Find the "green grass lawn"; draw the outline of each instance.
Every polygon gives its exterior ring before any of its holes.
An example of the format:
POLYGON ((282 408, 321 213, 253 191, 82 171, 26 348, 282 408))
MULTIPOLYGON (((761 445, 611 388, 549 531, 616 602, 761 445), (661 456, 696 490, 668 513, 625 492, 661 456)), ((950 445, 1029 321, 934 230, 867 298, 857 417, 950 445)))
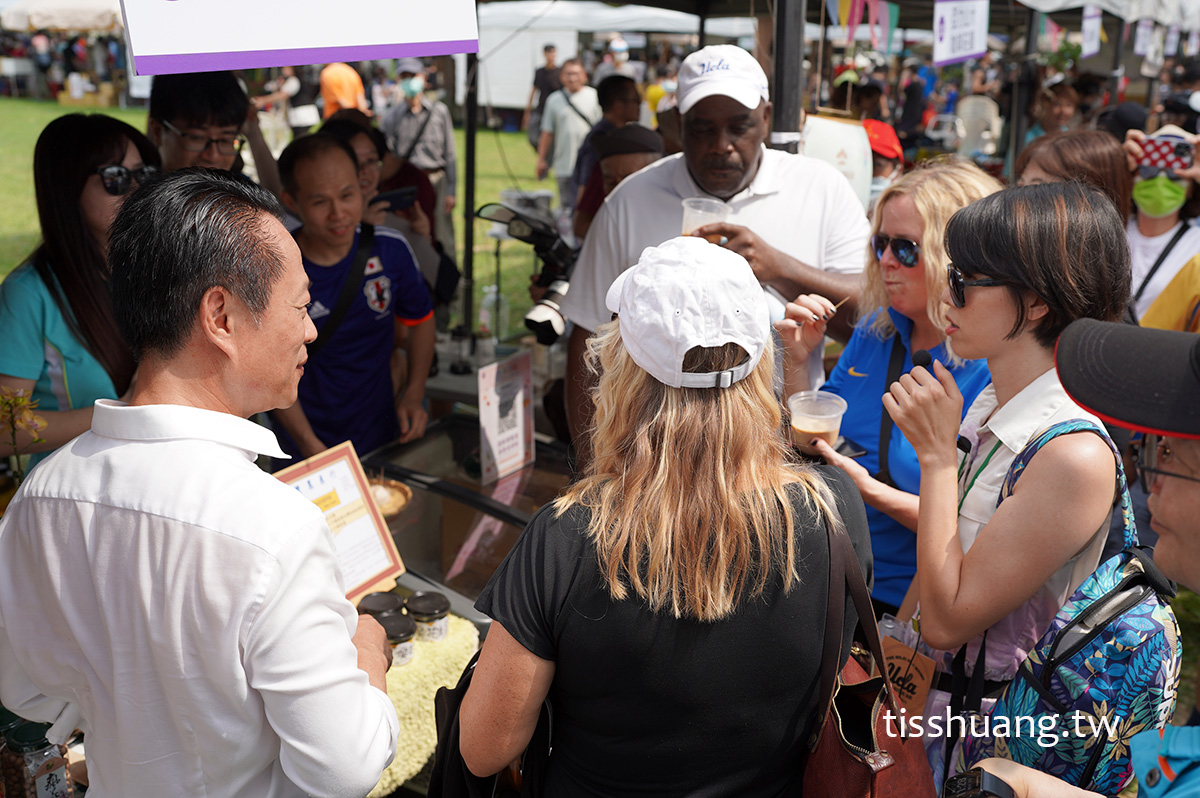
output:
MULTIPOLYGON (((0 97, 0 214, 0 278, 19 265, 38 243, 40 237, 32 178, 32 159, 37 137, 46 124, 60 116, 80 109, 62 107, 53 102, 0 97)), ((527 191, 552 187, 553 181, 538 183, 535 178, 535 155, 523 134, 481 130, 477 139, 476 207, 499 200, 502 189, 516 187, 527 191)), ((505 241, 501 248, 499 282, 510 306, 508 335, 524 331, 522 316, 531 304, 527 292, 529 275, 536 269, 531 247, 517 241, 505 241)), ((495 241, 485 235, 491 223, 475 220, 475 308, 479 307, 483 286, 497 283, 495 241)), ((146 129, 145 109, 103 109, 104 113, 118 117, 140 130, 146 129)), ((456 135, 459 156, 458 195, 461 203, 464 197, 464 143, 462 129, 456 135)), ((461 205, 456 211, 455 221, 459 263, 463 264, 463 221, 461 205)))

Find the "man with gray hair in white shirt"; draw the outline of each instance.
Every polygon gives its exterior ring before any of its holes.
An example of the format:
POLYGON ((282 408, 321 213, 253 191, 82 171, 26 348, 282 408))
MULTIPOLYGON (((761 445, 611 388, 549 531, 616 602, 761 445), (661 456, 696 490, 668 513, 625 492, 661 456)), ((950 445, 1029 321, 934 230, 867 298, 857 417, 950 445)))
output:
POLYGON ((271 432, 246 419, 256 413, 293 404, 314 329, 306 311, 309 284, 298 248, 281 223, 282 209, 268 192, 225 172, 188 168, 149 182, 129 197, 113 225, 108 255, 114 317, 140 366, 131 404, 99 400, 90 429, 35 467, 0 520, 0 702, 24 718, 53 723, 46 737, 60 743, 77 727, 87 732, 89 792, 97 798, 179 795, 239 798, 366 795, 394 755, 400 724, 385 691, 391 653, 381 626, 348 603, 329 528, 317 507, 255 465, 258 455, 284 456, 271 432))

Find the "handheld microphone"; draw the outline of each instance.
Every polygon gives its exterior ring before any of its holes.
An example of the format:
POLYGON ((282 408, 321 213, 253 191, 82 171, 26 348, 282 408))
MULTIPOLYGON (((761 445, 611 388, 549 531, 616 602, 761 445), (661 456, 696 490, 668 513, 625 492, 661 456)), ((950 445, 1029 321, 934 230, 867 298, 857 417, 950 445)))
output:
POLYGON ((912 356, 912 362, 914 368, 918 366, 928 368, 932 365, 933 358, 927 350, 922 349, 914 352, 912 356))

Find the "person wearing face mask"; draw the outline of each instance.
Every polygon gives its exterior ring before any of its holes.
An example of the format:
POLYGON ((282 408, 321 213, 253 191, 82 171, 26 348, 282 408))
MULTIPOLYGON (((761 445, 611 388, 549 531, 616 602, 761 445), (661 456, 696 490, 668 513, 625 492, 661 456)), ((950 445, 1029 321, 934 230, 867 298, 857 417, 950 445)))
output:
MULTIPOLYGON (((1137 130, 1129 130, 1124 146, 1130 171, 1135 173, 1132 198, 1137 211, 1129 220, 1127 229, 1132 257, 1133 285, 1131 308, 1142 326, 1200 332, 1200 229, 1191 222, 1200 212, 1200 200, 1196 196, 1195 180, 1200 176, 1200 169, 1196 165, 1180 171, 1157 170, 1153 167, 1138 167, 1147 135, 1137 130)), ((1198 145, 1200 139, 1174 126, 1165 126, 1153 135, 1158 138, 1167 137, 1198 145)))
POLYGON ((902 148, 894 129, 887 123, 872 119, 866 119, 861 123, 867 134, 872 153, 873 171, 869 197, 868 216, 872 215, 879 197, 885 189, 901 176, 904 165, 902 148))
POLYGON ((417 59, 407 57, 399 62, 398 73, 405 100, 387 113, 380 125, 393 154, 421 169, 429 179, 437 194, 434 222, 434 236, 446 253, 455 253, 455 246, 452 213, 456 203, 456 181, 457 161, 453 125, 449 111, 444 103, 425 97, 424 65, 417 59))

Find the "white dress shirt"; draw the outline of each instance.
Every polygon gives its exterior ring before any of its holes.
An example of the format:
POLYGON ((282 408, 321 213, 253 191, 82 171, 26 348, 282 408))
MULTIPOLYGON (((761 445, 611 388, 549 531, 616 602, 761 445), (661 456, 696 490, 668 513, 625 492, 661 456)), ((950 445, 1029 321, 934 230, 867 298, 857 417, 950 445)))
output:
MULTIPOLYGON (((728 200, 730 223, 748 227, 769 245, 814 268, 844 274, 858 274, 864 269, 869 227, 862 206, 846 178, 829 164, 811 157, 763 148, 760 165, 750 186, 728 200)), ((665 157, 624 180, 607 198, 592 223, 571 278, 570 289, 562 302, 562 312, 574 323, 593 333, 613 316, 605 305, 607 290, 618 275, 635 264, 644 249, 681 235, 683 219, 682 199, 709 196, 694 182, 682 154, 665 157)), ((824 383, 823 347, 816 347, 810 359, 810 381, 814 388, 824 383)), ((772 290, 767 292, 773 322, 783 318, 784 307, 772 290)))
POLYGON ((257 454, 284 456, 270 431, 228 414, 174 405, 131 407, 103 399, 96 404, 92 428, 33 469, 0 522, 0 701, 25 718, 58 722, 59 739, 77 724, 87 732, 90 793, 97 798, 175 795, 218 797, 365 796, 395 753, 399 721, 385 693, 369 685, 351 640, 358 618, 346 598, 330 532, 317 507, 255 465, 257 454))

